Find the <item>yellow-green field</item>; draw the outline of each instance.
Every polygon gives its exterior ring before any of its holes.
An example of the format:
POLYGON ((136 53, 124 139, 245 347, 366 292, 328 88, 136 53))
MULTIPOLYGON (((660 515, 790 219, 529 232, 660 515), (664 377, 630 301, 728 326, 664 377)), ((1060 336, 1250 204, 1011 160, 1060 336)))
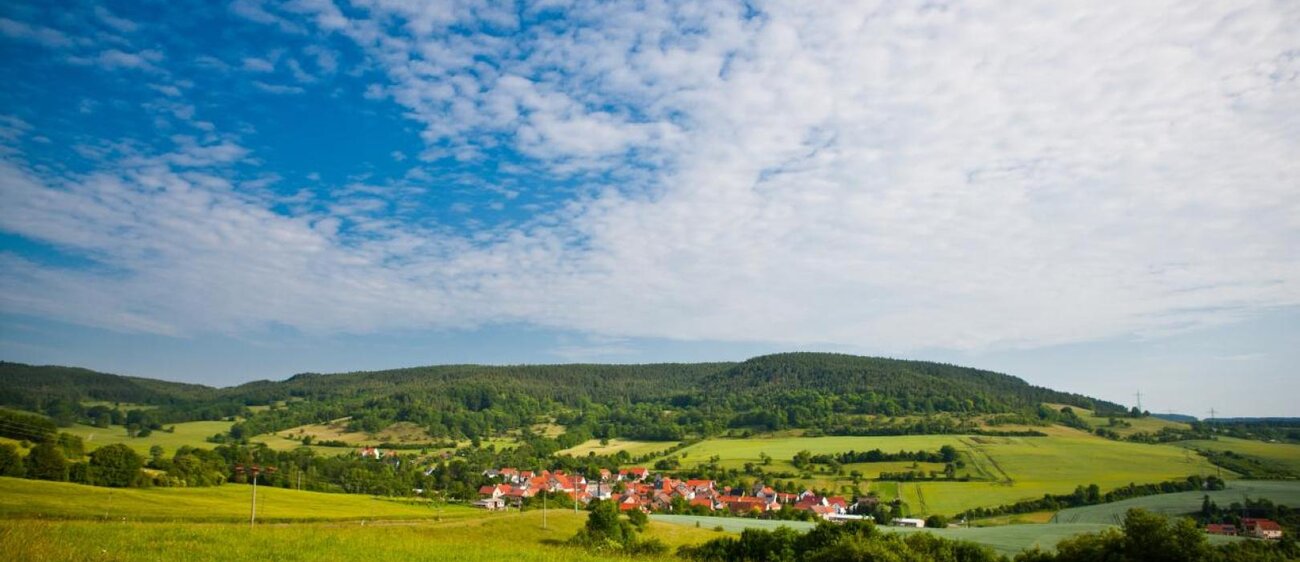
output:
MULTIPOLYGON (((232 484, 214 487, 186 488, 116 489, 82 485, 0 477, 0 517, 81 518, 101 518, 121 521, 161 520, 242 521, 250 515, 251 486, 232 484)), ((258 486, 258 515, 259 519, 289 521, 355 519, 409 519, 461 517, 479 512, 466 507, 440 507, 426 501, 386 499, 360 495, 319 493, 258 486)))
POLYGON ((1285 443, 1273 443, 1227 437, 1222 437, 1216 440, 1198 440, 1179 442, 1178 445, 1192 449, 1223 451, 1229 451, 1259 459, 1267 463, 1272 463, 1289 471, 1294 474, 1300 474, 1300 445, 1285 443))
MULTIPOLYGON (((114 490, 77 485, 0 478, 0 560, 43 562, 81 560, 175 560, 198 561, 384 559, 421 560, 492 560, 543 561, 607 559, 561 545, 585 522, 586 513, 560 509, 547 511, 545 530, 542 511, 487 512, 466 507, 392 501, 361 496, 290 491, 258 487, 259 526, 251 530, 246 523, 250 486, 236 485, 199 489, 114 490)), ((671 546, 702 542, 718 535, 710 530, 654 522, 645 533, 671 546)), ((672 560, 671 556, 644 558, 650 560, 672 560)))
MULTIPOLYGON (((1103 427, 1110 429, 1122 436, 1126 436, 1141 432, 1155 433, 1165 428, 1188 429, 1189 425, 1185 423, 1172 421, 1150 416, 1138 418, 1116 418, 1130 426, 1125 428, 1121 425, 1113 426, 1109 425, 1109 418, 1096 416, 1093 411, 1074 407, 1073 411, 1081 418, 1094 428, 1103 427)), ((1066 406, 1057 404, 1047 404, 1059 410, 1066 406)))
POLYGON ((609 439, 606 445, 602 445, 598 439, 592 439, 565 450, 559 451, 559 454, 578 456, 585 456, 592 452, 598 455, 608 455, 623 451, 634 457, 663 451, 677 445, 677 442, 662 442, 640 441, 617 439, 609 439))
MULTIPOLYGON (((734 439, 711 439, 681 450, 683 466, 703 463, 716 454, 724 467, 742 467, 747 461, 761 466, 760 453, 771 455, 773 462, 763 470, 796 472, 789 460, 800 450, 807 450, 815 454, 880 449, 884 451, 915 450, 933 451, 946 444, 959 448, 971 474, 987 480, 966 482, 950 481, 897 483, 897 493, 908 505, 911 515, 939 514, 950 515, 975 507, 1000 505, 1050 494, 1066 494, 1081 484, 1098 484, 1103 491, 1134 483, 1152 483, 1199 474, 1214 474, 1218 470, 1204 459, 1180 447, 1112 441, 1067 428, 1054 428, 1049 437, 1001 437, 938 435, 872 437, 794 437, 734 439)), ((851 483, 846 476, 834 477, 827 474, 815 474, 813 479, 804 481, 804 485, 842 490, 851 483)), ((887 498, 890 490, 879 483, 869 484, 887 498)), ((880 463, 894 469, 896 463, 880 463)))
POLYGON ((149 436, 133 438, 128 436, 125 428, 121 426, 113 426, 102 428, 80 424, 60 429, 60 431, 82 437, 88 450, 112 444, 122 443, 141 453, 147 453, 152 446, 157 445, 161 446, 170 454, 181 446, 212 448, 214 444, 206 442, 207 437, 228 431, 233 422, 226 421, 198 421, 164 425, 165 428, 175 427, 175 432, 153 431, 149 436))

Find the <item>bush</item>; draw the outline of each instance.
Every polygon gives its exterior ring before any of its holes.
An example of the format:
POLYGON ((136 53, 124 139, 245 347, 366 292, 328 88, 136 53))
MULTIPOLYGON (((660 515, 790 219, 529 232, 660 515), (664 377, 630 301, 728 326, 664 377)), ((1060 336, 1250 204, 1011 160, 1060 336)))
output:
POLYGON ((22 458, 19 454, 18 449, 12 444, 0 444, 0 476, 18 477, 22 477, 25 471, 23 465, 22 458))
POLYGON ((27 477, 35 479, 58 481, 66 481, 68 476, 68 463, 61 449, 52 441, 47 440, 37 444, 28 454, 24 462, 24 466, 27 477))
POLYGON ((95 450, 90 456, 91 477, 94 484, 111 487, 128 487, 136 485, 144 461, 134 450, 123 444, 113 444, 95 450))
POLYGON ((925 526, 931 528, 946 528, 948 525, 948 518, 942 515, 931 515, 925 519, 925 526))

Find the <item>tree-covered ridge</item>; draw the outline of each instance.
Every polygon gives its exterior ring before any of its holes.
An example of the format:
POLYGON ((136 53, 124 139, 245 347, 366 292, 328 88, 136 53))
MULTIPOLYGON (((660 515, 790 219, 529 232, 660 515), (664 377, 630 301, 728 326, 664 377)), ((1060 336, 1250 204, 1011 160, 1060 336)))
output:
POLYGON ((1118 411, 1119 405, 1033 386, 1013 376, 946 364, 821 353, 788 353, 758 357, 741 363, 718 363, 619 365, 448 365, 337 374, 300 374, 283 381, 260 381, 220 389, 104 374, 78 369, 0 363, 0 403, 43 412, 63 420, 89 417, 87 412, 66 411, 78 400, 104 400, 160 405, 150 422, 169 422, 237 415, 246 418, 231 430, 234 439, 347 417, 353 430, 374 432, 399 421, 417 424, 435 438, 482 438, 528 427, 544 416, 565 426, 565 446, 593 438, 623 437, 647 440, 679 440, 687 437, 715 435, 730 430, 771 430, 798 428, 829 434, 951 433, 972 430, 969 415, 993 413, 1032 413, 1042 401, 1118 411), (245 406, 280 404, 253 414, 245 406), (946 419, 928 417, 935 412, 955 414, 946 419))
POLYGON ((210 400, 217 396, 218 390, 206 386, 103 373, 81 368, 58 366, 37 366, 0 361, 0 404, 18 407, 28 407, 58 398, 82 401, 89 400, 157 405, 210 400))

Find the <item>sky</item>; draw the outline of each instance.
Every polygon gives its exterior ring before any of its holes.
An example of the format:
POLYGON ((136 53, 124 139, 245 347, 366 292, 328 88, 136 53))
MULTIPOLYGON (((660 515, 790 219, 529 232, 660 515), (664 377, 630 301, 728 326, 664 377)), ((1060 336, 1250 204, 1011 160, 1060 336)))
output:
POLYGON ((1194 415, 1300 415, 1300 119, 1300 4, 1284 1, 1016 2, 512 2, 367 0, 59 2, 16 1, 0 4, 0 298, 0 359, 221 385, 294 375, 444 363, 614 363, 742 359, 774 351, 813 350, 936 360, 1008 372, 1036 384, 1126 403, 1194 415))

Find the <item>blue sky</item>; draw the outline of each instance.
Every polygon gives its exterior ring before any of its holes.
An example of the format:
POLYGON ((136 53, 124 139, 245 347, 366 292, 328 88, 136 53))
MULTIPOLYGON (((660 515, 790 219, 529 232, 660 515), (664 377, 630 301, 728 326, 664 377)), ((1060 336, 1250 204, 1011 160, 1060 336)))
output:
POLYGON ((1300 327, 1300 46, 1300 12, 1282 3, 1153 2, 1121 7, 1085 2, 828 3, 537 3, 237 0, 233 2, 6 3, 0 9, 0 238, 0 358, 223 385, 308 371, 338 371, 448 362, 627 362, 736 359, 773 351, 809 349, 940 360, 1001 370, 1040 384, 1126 402, 1140 389, 1152 410, 1298 416, 1300 327))

